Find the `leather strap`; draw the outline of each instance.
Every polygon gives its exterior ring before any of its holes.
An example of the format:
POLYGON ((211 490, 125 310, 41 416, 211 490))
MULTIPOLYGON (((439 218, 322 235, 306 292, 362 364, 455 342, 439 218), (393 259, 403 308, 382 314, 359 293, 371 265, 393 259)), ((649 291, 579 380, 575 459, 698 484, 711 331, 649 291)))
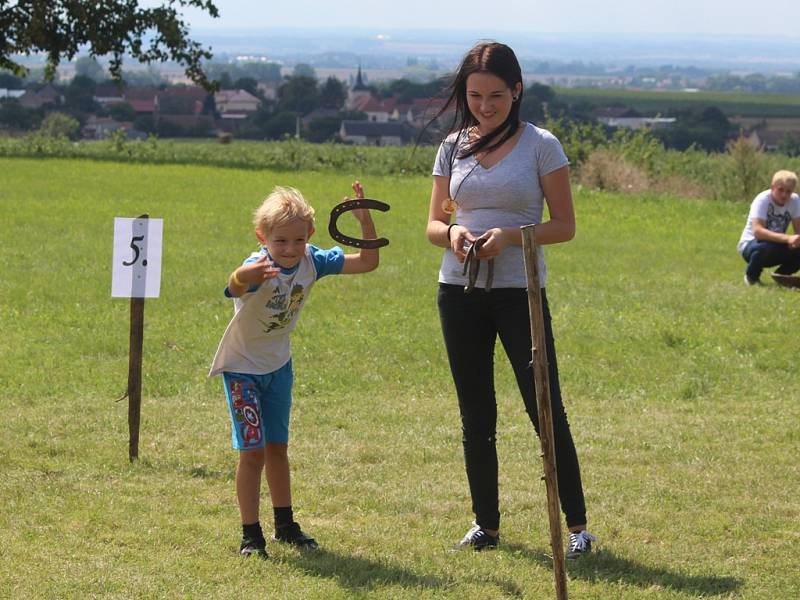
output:
POLYGON ((345 212, 358 209, 372 209, 385 212, 389 210, 390 206, 382 201, 365 198, 358 198, 344 201, 334 207, 331 212, 328 230, 331 237, 336 241, 344 245, 358 248, 371 249, 376 249, 388 245, 390 241, 386 238, 371 239, 369 240, 356 238, 348 236, 340 232, 337 227, 337 223, 339 216, 345 212))

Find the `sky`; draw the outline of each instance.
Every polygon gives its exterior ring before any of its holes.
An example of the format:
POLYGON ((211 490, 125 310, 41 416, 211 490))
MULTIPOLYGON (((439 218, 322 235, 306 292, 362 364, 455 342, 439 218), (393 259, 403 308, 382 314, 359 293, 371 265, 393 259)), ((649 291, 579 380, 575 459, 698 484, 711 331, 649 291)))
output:
MULTIPOLYGON (((251 0, 215 0, 222 16, 215 20, 193 9, 183 11, 194 31, 213 30, 280 28, 357 28, 385 30, 402 29, 458 30, 480 31, 490 35, 503 32, 634 34, 689 34, 776 36, 800 36, 800 0, 569 0, 562 2, 531 0, 406 0, 391 2, 375 0, 285 0, 274 2, 251 0)), ((155 1, 142 4, 159 4, 155 1)))

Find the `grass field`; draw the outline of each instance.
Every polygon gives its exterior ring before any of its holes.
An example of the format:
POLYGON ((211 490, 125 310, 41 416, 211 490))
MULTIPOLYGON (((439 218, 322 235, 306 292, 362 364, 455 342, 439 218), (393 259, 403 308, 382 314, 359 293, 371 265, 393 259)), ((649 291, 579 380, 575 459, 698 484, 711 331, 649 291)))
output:
POLYGON ((678 91, 653 91, 591 88, 556 88, 558 99, 569 102, 589 102, 598 106, 613 106, 619 104, 632 107, 647 114, 654 113, 664 113, 669 110, 711 106, 716 106, 728 116, 755 117, 800 117, 800 96, 784 94, 748 94, 744 93, 703 91, 690 93, 678 91))
MULTIPOLYGON (((554 598, 539 448, 503 357, 497 357, 503 541, 500 551, 480 554, 447 551, 470 525, 469 499, 461 458, 459 422, 435 310, 436 275, 440 252, 423 238, 430 181, 424 177, 371 177, 364 179, 367 195, 388 201, 393 209, 375 216, 379 233, 391 239, 375 274, 324 279, 315 289, 294 336, 296 383, 291 448, 296 516, 323 548, 311 555, 272 545, 267 563, 237 557, 239 526, 233 486, 234 456, 220 382, 205 378, 213 352, 233 309, 221 294, 228 272, 254 248, 249 214, 273 184, 297 185, 318 209, 319 225, 314 241, 328 246, 326 215, 360 173, 317 174, 59 160, 0 159, 0 382, 0 597, 5 598, 554 598), (129 302, 110 297, 113 218, 144 213, 165 219, 161 298, 146 301, 142 431, 139 462, 127 461, 127 405, 119 401, 127 381, 129 302)), ((767 285, 753 290, 741 282, 744 263, 734 250, 748 206, 741 204, 578 192, 576 240, 548 250, 549 284, 565 401, 580 454, 591 529, 600 539, 596 552, 567 568, 572 599, 797 598, 800 583, 797 566, 800 412, 796 394, 798 294, 767 285)))

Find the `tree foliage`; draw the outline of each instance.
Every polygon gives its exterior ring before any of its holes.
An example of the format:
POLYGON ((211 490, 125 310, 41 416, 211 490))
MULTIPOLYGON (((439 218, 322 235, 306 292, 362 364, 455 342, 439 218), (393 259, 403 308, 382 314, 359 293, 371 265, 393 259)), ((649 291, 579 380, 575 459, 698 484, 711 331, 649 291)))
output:
POLYGON ((343 107, 347 98, 347 91, 344 84, 337 78, 330 75, 320 87, 319 94, 319 100, 321 107, 325 108, 340 109, 343 107))
POLYGON ((319 91, 317 87, 316 79, 304 76, 293 76, 285 78, 285 81, 278 90, 278 111, 292 111, 303 115, 317 108, 319 104, 319 91))
POLYGON ((80 124, 78 120, 66 114, 58 112, 52 112, 45 117, 39 129, 39 133, 47 137, 75 139, 79 138, 80 128, 80 124))
POLYGON ((171 60, 184 66, 187 76, 197 83, 207 87, 213 86, 204 73, 201 62, 212 57, 211 52, 199 43, 189 38, 189 30, 181 12, 182 7, 196 7, 215 17, 220 14, 211 0, 173 0, 151 8, 141 8, 137 0, 101 0, 90 2, 78 0, 0 0, 0 68, 8 69, 19 75, 26 73, 24 67, 14 60, 16 54, 46 53, 47 59, 46 76, 52 80, 61 59, 71 60, 80 50, 87 48, 91 57, 111 55, 109 71, 113 79, 120 81, 123 57, 126 53, 140 62, 147 63, 171 60))

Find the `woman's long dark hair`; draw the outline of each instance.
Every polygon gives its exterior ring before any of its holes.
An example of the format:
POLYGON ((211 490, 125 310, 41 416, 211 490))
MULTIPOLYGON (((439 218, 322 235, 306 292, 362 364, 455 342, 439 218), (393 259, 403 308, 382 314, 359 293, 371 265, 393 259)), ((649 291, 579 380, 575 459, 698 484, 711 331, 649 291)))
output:
MULTIPOLYGON (((493 74, 503 80, 512 91, 517 83, 523 84, 520 65, 512 49, 507 45, 495 42, 484 42, 476 45, 465 55, 458 70, 448 88, 449 96, 445 104, 428 124, 433 123, 454 105, 455 113, 449 132, 464 131, 478 123, 468 108, 466 90, 468 77, 472 74, 481 72, 493 74)), ((523 91, 521 86, 520 92, 513 103, 508 117, 497 128, 476 140, 467 144, 458 154, 458 158, 465 158, 484 150, 491 150, 497 148, 516 133, 519 127, 519 116, 523 91)))

